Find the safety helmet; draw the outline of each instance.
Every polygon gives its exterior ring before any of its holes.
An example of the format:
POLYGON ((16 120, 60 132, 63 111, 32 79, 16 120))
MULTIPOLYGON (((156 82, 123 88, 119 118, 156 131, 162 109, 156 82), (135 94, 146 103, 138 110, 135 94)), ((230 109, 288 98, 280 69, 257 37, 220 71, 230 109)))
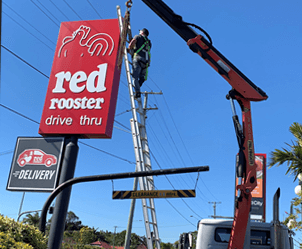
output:
POLYGON ((147 37, 149 35, 149 31, 145 28, 144 28, 139 31, 142 31, 147 37))

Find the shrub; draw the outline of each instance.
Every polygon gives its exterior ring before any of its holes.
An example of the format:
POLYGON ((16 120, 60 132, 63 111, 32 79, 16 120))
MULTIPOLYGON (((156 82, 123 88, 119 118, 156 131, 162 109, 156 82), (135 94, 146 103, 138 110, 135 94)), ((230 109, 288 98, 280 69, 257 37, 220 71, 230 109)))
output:
POLYGON ((36 227, 22 223, 17 222, 13 219, 5 217, 0 214, 0 248, 6 248, 29 249, 47 249, 47 239, 36 227))

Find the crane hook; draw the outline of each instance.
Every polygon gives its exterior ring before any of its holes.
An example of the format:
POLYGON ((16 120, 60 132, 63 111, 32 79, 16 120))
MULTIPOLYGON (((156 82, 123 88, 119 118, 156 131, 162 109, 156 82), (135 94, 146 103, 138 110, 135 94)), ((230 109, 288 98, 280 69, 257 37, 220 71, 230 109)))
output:
POLYGON ((128 10, 130 10, 132 6, 132 0, 128 0, 126 3, 126 6, 128 10))

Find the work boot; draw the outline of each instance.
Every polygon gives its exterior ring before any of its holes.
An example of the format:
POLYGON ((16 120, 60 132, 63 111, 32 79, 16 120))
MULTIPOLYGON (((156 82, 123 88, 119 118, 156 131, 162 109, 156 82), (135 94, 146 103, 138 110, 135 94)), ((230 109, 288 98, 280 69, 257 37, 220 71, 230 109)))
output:
POLYGON ((141 92, 136 92, 135 96, 135 100, 136 99, 141 97, 141 92))

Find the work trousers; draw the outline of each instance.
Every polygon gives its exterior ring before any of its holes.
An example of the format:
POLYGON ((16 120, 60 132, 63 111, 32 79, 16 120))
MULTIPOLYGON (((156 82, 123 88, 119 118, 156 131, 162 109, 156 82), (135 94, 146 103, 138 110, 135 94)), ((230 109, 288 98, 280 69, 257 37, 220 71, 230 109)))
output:
POLYGON ((132 73, 134 85, 135 91, 136 92, 140 92, 140 88, 142 85, 144 83, 147 70, 147 66, 146 65, 139 57, 140 56, 134 56, 133 61, 132 59, 133 66, 132 64, 133 70, 133 75, 132 73))

